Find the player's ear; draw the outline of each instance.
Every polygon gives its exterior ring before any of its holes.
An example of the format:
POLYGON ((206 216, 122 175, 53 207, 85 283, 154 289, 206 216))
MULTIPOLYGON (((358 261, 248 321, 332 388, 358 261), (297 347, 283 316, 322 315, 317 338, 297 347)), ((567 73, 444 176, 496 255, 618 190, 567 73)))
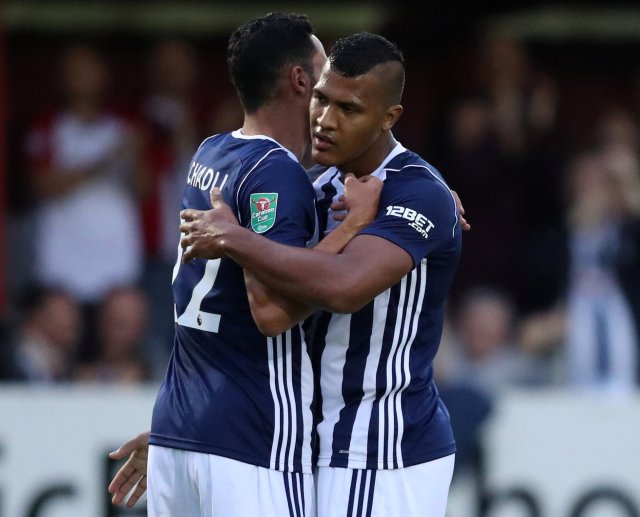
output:
POLYGON ((403 107, 399 104, 393 105, 387 108, 383 121, 383 130, 390 130, 395 124, 399 119, 403 112, 403 107))
POLYGON ((296 93, 302 94, 306 94, 310 85, 310 77, 301 66, 295 66, 290 69, 290 78, 289 78, 291 86, 296 93))

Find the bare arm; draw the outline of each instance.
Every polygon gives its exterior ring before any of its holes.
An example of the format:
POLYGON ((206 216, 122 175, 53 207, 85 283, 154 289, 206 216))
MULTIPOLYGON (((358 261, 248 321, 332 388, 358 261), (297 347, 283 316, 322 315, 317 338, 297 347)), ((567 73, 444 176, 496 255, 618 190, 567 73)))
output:
MULTIPOLYGON (((358 180, 351 174, 345 180, 345 199, 343 203, 349 212, 345 220, 316 246, 315 250, 333 254, 340 253, 351 239, 374 219, 377 209, 377 203, 382 187, 382 182, 370 176, 358 180)), ((295 301, 282 296, 266 286, 259 278, 245 270, 245 281, 252 315, 262 334, 275 337, 307 317, 316 309, 298 301, 295 301)), ((181 231, 187 234, 187 240, 183 239, 183 247, 189 247, 182 257, 185 262, 197 257, 204 258, 217 258, 208 252, 208 244, 214 237, 212 230, 216 224, 222 221, 232 225, 238 225, 237 220, 227 205, 223 202, 219 190, 213 190, 211 194, 212 210, 207 211, 185 210, 181 215, 185 222, 181 227, 181 231)))
POLYGON ((267 243, 258 235, 243 228, 237 226, 226 228, 218 240, 221 252, 232 258, 269 288, 277 291, 286 297, 311 306, 341 313, 356 312, 378 294, 396 283, 413 268, 413 261, 405 250, 383 238, 371 235, 359 235, 350 242, 341 254, 333 254, 317 250, 295 248, 272 242, 267 243), (261 252, 256 254, 253 246, 260 246, 261 252))

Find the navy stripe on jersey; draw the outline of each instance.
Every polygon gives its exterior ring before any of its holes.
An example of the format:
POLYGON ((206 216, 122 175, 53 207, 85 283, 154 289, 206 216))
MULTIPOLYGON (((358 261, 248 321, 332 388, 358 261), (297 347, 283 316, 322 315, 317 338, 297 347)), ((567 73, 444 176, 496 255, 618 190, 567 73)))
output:
MULTIPOLYGON (((306 341, 311 347, 310 353, 312 358, 314 390, 313 423, 313 429, 316 430, 319 423, 322 419, 322 410, 323 404, 322 393, 320 387, 320 364, 325 345, 325 338, 331 318, 331 314, 323 311, 319 311, 306 320, 304 328, 306 341)), ((317 432, 314 432, 312 443, 313 445, 313 463, 316 464, 319 453, 319 442, 317 432)))
MULTIPOLYGON (((456 268, 461 246, 461 235, 453 196, 437 171, 415 154, 398 145, 372 175, 384 181, 379 210, 375 221, 361 233, 382 237, 407 251, 414 261, 414 269, 355 314, 329 314, 326 328, 317 325, 312 347, 321 346, 321 355, 313 358, 319 368, 319 385, 322 398, 322 418, 317 427, 319 442, 318 465, 359 469, 392 469, 406 467, 439 458, 455 452, 455 444, 448 414, 433 382, 433 361, 441 339, 446 296, 456 268)), ((335 168, 328 168, 313 185, 319 200, 331 195, 334 202, 342 193, 343 187, 335 168)), ((331 207, 323 220, 331 231, 331 207)))
POLYGON ((330 206, 333 202, 337 194, 337 189, 333 182, 336 181, 339 175, 339 171, 335 170, 334 174, 329 178, 327 182, 322 184, 319 192, 316 192, 317 198, 318 224, 322 232, 329 227, 329 223, 328 219, 330 206))
MULTIPOLYGON (((349 336, 349 343, 346 351, 345 364, 343 375, 343 379, 349 379, 349 383, 362 385, 367 356, 360 351, 369 348, 369 336, 360 334, 351 330, 349 336)), ((333 440, 334 448, 339 450, 339 454, 348 454, 350 446, 350 433, 345 433, 343 428, 352 429, 356 418, 356 412, 351 410, 351 404, 360 402, 365 393, 362 389, 349 393, 343 381, 343 398, 345 406, 340 413, 338 422, 335 427, 333 440)), ((350 321, 351 328, 370 328, 373 320, 373 302, 354 314, 350 321)))
POLYGON ((378 375, 384 375, 387 388, 380 401, 378 432, 378 468, 399 468, 403 467, 401 444, 404 427, 404 422, 401 405, 401 395, 410 382, 409 359, 411 346, 415 338, 426 287, 426 258, 419 267, 402 279, 399 289, 397 311, 390 351, 385 364, 381 363, 378 375))

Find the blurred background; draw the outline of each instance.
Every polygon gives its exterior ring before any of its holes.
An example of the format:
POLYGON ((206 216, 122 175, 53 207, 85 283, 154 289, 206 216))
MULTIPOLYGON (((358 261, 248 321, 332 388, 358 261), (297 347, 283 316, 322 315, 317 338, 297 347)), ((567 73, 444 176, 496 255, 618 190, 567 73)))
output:
POLYGON ((247 19, 276 9, 306 13, 328 51, 337 37, 363 30, 378 32, 399 44, 406 57, 405 111, 395 131, 397 139, 436 166, 461 198, 473 230, 464 234, 462 258, 450 298, 446 327, 436 367, 438 385, 452 417, 459 448, 448 517, 640 517, 640 12, 637 2, 528 2, 428 5, 405 1, 246 2, 123 0, 4 0, 0 20, 0 495, 0 517, 144 515, 144 508, 123 511, 109 505, 105 486, 115 466, 106 460, 106 451, 148 427, 151 407, 171 349, 174 323, 169 279, 176 256, 179 201, 191 154, 207 135, 240 127, 243 116, 226 72, 226 41, 232 30, 247 19))

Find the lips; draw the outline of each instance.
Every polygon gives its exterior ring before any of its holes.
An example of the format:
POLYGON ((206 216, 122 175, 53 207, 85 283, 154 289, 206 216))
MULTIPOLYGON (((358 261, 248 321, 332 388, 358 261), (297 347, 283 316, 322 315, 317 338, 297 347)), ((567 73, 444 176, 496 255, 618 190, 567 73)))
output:
POLYGON ((333 139, 325 134, 323 134, 318 132, 314 132, 313 137, 313 147, 317 150, 321 151, 326 150, 335 145, 335 143, 333 139))

